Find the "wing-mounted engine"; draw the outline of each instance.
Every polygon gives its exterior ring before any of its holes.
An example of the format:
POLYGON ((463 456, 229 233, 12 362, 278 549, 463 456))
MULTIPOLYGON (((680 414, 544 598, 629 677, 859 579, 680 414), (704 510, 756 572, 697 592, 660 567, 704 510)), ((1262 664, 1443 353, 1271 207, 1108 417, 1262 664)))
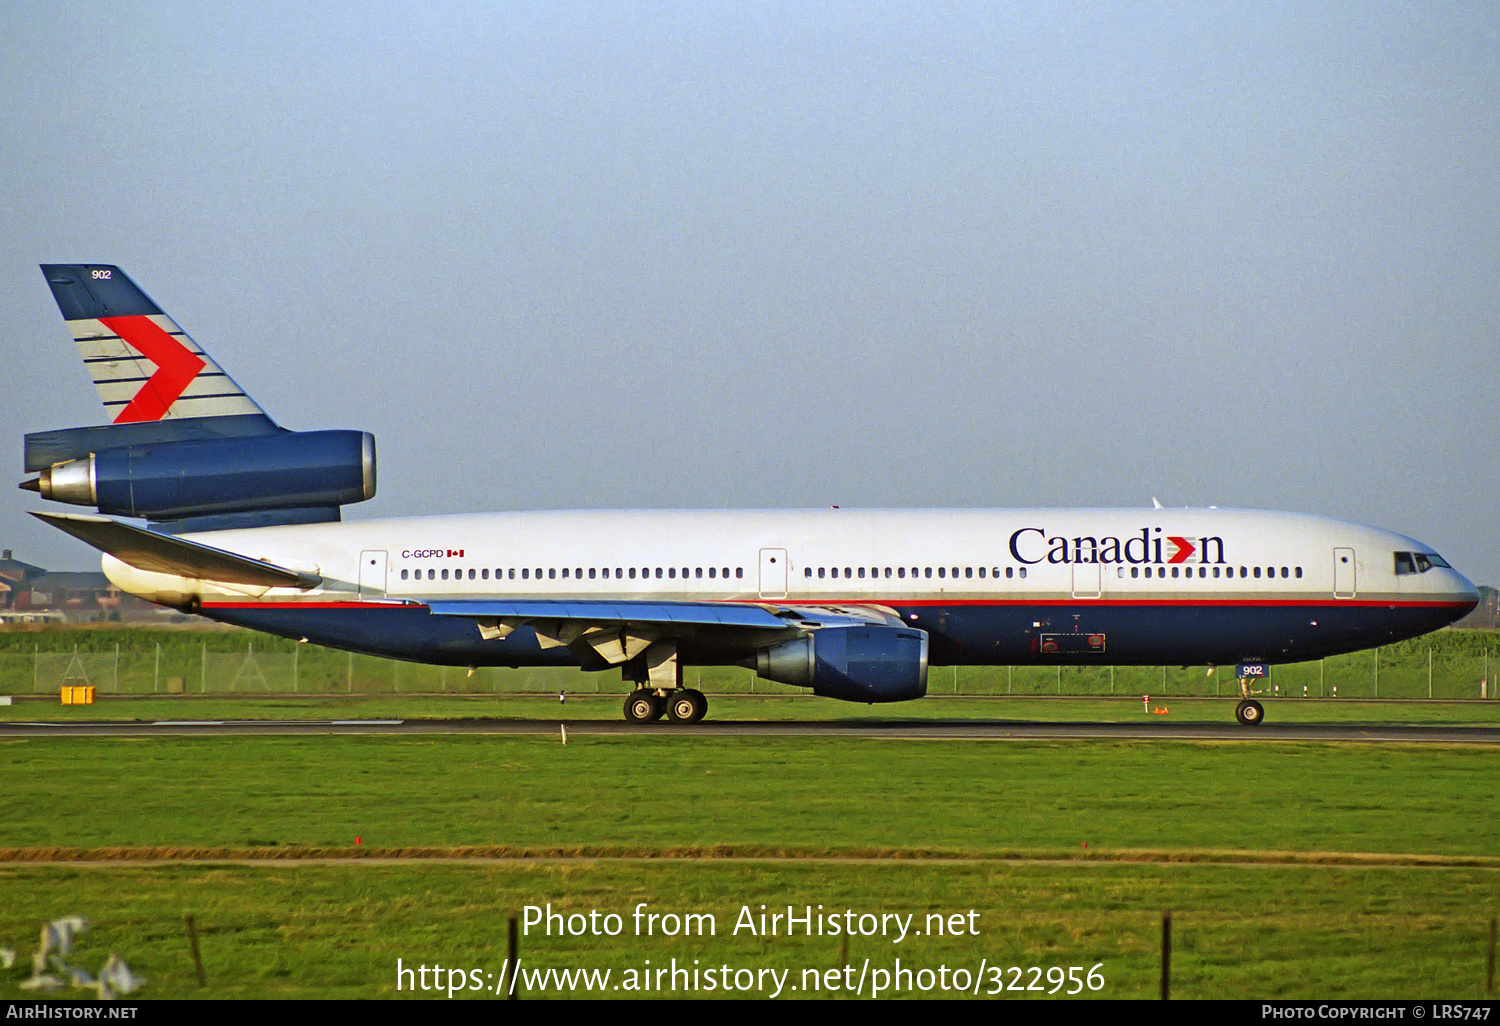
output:
POLYGON ((811 688, 815 694, 853 702, 876 703, 903 701, 925 696, 928 666, 928 635, 923 631, 905 626, 853 625, 820 627, 804 636, 757 651, 756 669, 759 676, 781 683, 811 688))

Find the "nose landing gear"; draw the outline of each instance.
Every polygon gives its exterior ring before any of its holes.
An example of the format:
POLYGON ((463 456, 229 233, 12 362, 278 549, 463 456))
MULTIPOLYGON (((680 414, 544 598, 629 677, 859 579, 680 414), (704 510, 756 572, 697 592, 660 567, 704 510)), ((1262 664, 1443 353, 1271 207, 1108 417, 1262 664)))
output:
POLYGON ((1236 674, 1242 699, 1236 708, 1236 719, 1242 726, 1259 726, 1264 720, 1264 710, 1260 703, 1251 698, 1252 692, 1250 685, 1251 679, 1268 679, 1270 674, 1270 664, 1257 662, 1242 662, 1237 668, 1236 674))
POLYGON ((1264 710, 1260 703, 1251 699, 1246 699, 1240 702, 1236 710, 1236 718, 1240 724, 1247 726, 1256 726, 1262 723, 1264 716, 1264 710))

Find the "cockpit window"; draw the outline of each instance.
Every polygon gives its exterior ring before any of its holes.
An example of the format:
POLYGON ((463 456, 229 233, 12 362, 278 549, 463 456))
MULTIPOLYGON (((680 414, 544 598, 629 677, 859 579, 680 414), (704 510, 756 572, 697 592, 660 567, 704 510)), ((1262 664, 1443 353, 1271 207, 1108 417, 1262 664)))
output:
POLYGON ((1435 567, 1450 568, 1449 564, 1440 556, 1435 553, 1425 553, 1395 552, 1394 557, 1394 567, 1396 575, 1405 575, 1423 573, 1435 567))

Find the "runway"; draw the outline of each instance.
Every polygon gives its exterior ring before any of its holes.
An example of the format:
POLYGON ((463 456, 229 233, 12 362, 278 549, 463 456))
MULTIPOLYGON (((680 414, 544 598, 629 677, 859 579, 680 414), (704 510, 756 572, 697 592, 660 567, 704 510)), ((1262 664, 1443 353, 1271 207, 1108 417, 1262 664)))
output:
POLYGON ((1400 743, 1500 745, 1500 727, 1387 724, 1267 724, 1249 728, 1232 723, 1175 723, 1039 722, 988 720, 709 721, 693 725, 635 724, 609 720, 465 719, 261 720, 187 720, 120 722, 75 722, 17 721, 0 723, 0 738, 115 738, 340 735, 428 735, 561 736, 564 723, 568 738, 611 737, 638 738, 673 737, 687 742, 695 738, 813 737, 897 740, 994 741, 1077 740, 1400 743))

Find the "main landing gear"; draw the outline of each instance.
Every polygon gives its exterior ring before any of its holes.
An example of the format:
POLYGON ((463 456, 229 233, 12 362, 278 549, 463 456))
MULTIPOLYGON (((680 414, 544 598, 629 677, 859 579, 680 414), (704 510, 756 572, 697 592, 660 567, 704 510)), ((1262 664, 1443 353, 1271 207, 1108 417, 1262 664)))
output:
POLYGON ((664 715, 674 724, 693 724, 703 719, 709 706, 706 697, 700 690, 682 687, 682 669, 677 657, 676 643, 672 641, 658 641, 651 644, 637 657, 622 663, 622 677, 637 686, 624 702, 624 717, 630 723, 645 723, 657 721, 664 715))
POLYGON ((634 723, 644 723, 656 721, 664 715, 673 723, 690 724, 699 722, 706 714, 708 705, 706 696, 696 689, 680 688, 661 693, 642 687, 631 693, 624 702, 624 714, 627 721, 634 723))

